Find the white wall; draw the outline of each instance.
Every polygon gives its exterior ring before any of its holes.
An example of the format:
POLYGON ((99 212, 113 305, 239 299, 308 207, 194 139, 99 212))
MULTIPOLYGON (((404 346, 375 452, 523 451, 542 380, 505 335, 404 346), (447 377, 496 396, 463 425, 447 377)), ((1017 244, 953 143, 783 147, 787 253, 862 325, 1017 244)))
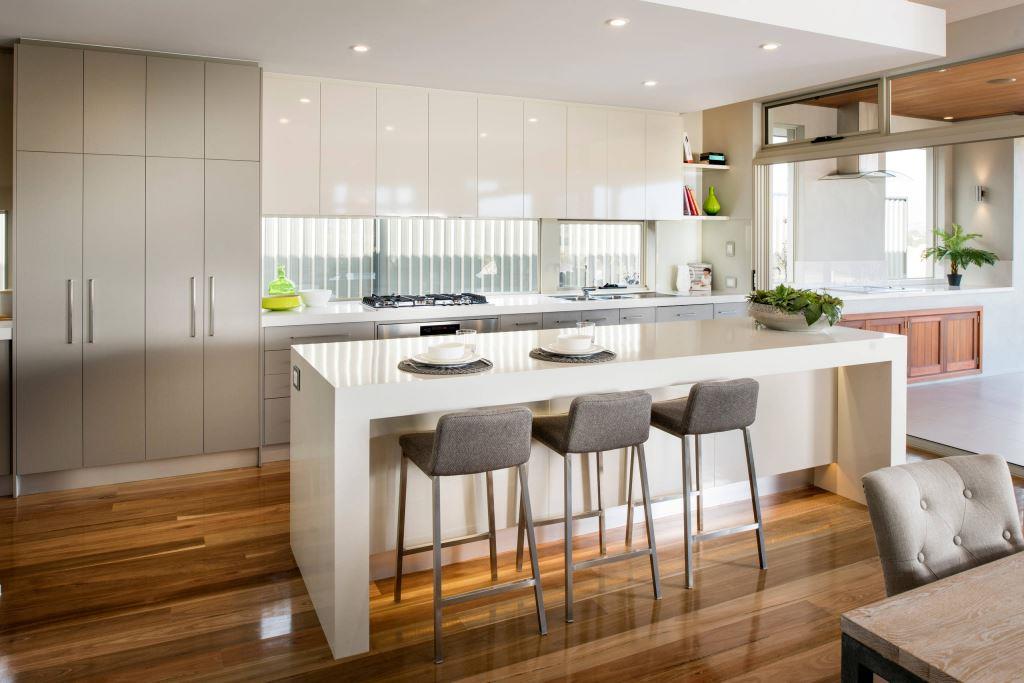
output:
POLYGON ((961 224, 967 231, 984 235, 975 245, 994 252, 1002 259, 995 267, 968 268, 964 277, 972 284, 1008 285, 1011 281, 1014 235, 1014 140, 996 140, 952 146, 953 183, 952 200, 952 221, 961 224), (976 188, 980 184, 988 190, 984 202, 976 201, 976 188))

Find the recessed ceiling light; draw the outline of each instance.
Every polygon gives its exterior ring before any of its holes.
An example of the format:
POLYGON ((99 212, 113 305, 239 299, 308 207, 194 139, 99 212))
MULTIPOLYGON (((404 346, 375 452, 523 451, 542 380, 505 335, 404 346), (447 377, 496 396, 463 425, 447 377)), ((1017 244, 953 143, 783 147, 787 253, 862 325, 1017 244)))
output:
POLYGON ((999 85, 1016 83, 1017 79, 1013 77, 1004 77, 1002 78, 997 78, 991 79, 987 81, 988 84, 999 85))
POLYGON ((950 121, 950 120, 954 120, 954 116, 948 115, 943 117, 943 120, 950 121))
POLYGON ((658 85, 658 81, 654 80, 645 80, 642 84, 646 87, 653 87, 657 85, 658 85))
POLYGON ((288 124, 290 121, 290 119, 286 118, 280 118, 279 121, 279 123, 284 124, 288 124))
POLYGON ((538 118, 536 117, 531 117, 526 120, 530 123, 534 123, 538 122, 538 118))
POLYGON ((947 72, 947 69, 945 68, 941 68, 936 71, 939 73, 943 73, 947 72))
POLYGON ((303 97, 299 99, 299 103, 307 104, 311 102, 310 98, 304 97, 303 97))
POLYGON ((370 47, 364 44, 357 44, 350 46, 351 50, 358 53, 365 53, 369 51, 370 47))
POLYGON ((618 28, 619 27, 623 27, 630 23, 630 19, 623 17, 614 17, 614 18, 607 19, 605 23, 609 26, 618 28))
POLYGON ((781 45, 775 42, 770 42, 759 45, 762 50, 771 51, 777 50, 781 45))

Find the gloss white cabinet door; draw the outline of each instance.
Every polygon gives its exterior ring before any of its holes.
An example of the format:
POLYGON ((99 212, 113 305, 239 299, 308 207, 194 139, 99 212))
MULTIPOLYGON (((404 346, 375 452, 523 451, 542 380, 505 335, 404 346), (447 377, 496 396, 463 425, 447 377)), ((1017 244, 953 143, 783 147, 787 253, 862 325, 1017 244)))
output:
POLYGON ((477 213, 477 97, 471 94, 437 91, 429 93, 429 114, 428 137, 429 153, 428 208, 431 216, 474 217, 477 213))
POLYGON ((683 215, 682 140, 682 119, 678 116, 662 114, 646 114, 646 174, 645 210, 646 218, 650 220, 677 220, 683 215))
POLYGON ((641 220, 645 217, 644 207, 645 199, 645 113, 620 110, 608 110, 607 115, 608 203, 608 219, 641 220))
POLYGON ((428 100, 426 90, 382 87, 377 90, 377 215, 420 216, 428 214, 428 100))
POLYGON ((527 101, 524 110, 524 216, 528 218, 564 218, 566 214, 566 129, 567 107, 563 104, 527 101))
POLYGON ((608 214, 607 167, 607 109, 593 107, 569 106, 567 124, 567 217, 577 219, 606 219, 608 214))
POLYGON ((314 215, 318 212, 319 200, 320 126, 320 81, 315 79, 264 76, 263 89, 262 154, 262 212, 268 215, 314 215))
POLYGON ((524 215, 523 191, 524 187, 524 102, 515 99, 480 97, 478 104, 479 217, 520 218, 524 215))
POLYGON ((372 216, 375 212, 376 188, 376 90, 373 86, 324 81, 321 86, 322 100, 320 130, 320 181, 319 204, 321 215, 340 215, 372 216))

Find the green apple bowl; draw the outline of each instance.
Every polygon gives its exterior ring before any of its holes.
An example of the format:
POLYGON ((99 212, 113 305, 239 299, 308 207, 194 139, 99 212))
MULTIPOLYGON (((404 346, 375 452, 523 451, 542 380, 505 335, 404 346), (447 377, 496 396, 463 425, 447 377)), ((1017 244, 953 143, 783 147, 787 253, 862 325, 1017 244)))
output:
POLYGON ((262 308, 273 311, 278 311, 291 310, 300 306, 302 302, 300 295, 287 295, 263 296, 261 302, 262 308))

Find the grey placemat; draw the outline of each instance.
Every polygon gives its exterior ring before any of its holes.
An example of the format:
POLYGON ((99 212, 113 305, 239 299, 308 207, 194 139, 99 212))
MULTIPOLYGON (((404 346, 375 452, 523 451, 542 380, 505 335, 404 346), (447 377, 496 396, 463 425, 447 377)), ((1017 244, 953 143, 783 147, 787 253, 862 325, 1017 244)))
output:
POLYGON ((562 363, 577 364, 589 364, 606 362, 615 358, 617 354, 608 350, 604 350, 589 356, 565 356, 551 353, 539 348, 535 348, 529 353, 530 357, 539 360, 562 363))
POLYGON ((480 359, 464 365, 454 366, 438 366, 419 363, 410 359, 405 359, 398 364, 398 368, 403 371, 416 374, 449 376, 475 374, 491 369, 493 365, 488 359, 480 359))

